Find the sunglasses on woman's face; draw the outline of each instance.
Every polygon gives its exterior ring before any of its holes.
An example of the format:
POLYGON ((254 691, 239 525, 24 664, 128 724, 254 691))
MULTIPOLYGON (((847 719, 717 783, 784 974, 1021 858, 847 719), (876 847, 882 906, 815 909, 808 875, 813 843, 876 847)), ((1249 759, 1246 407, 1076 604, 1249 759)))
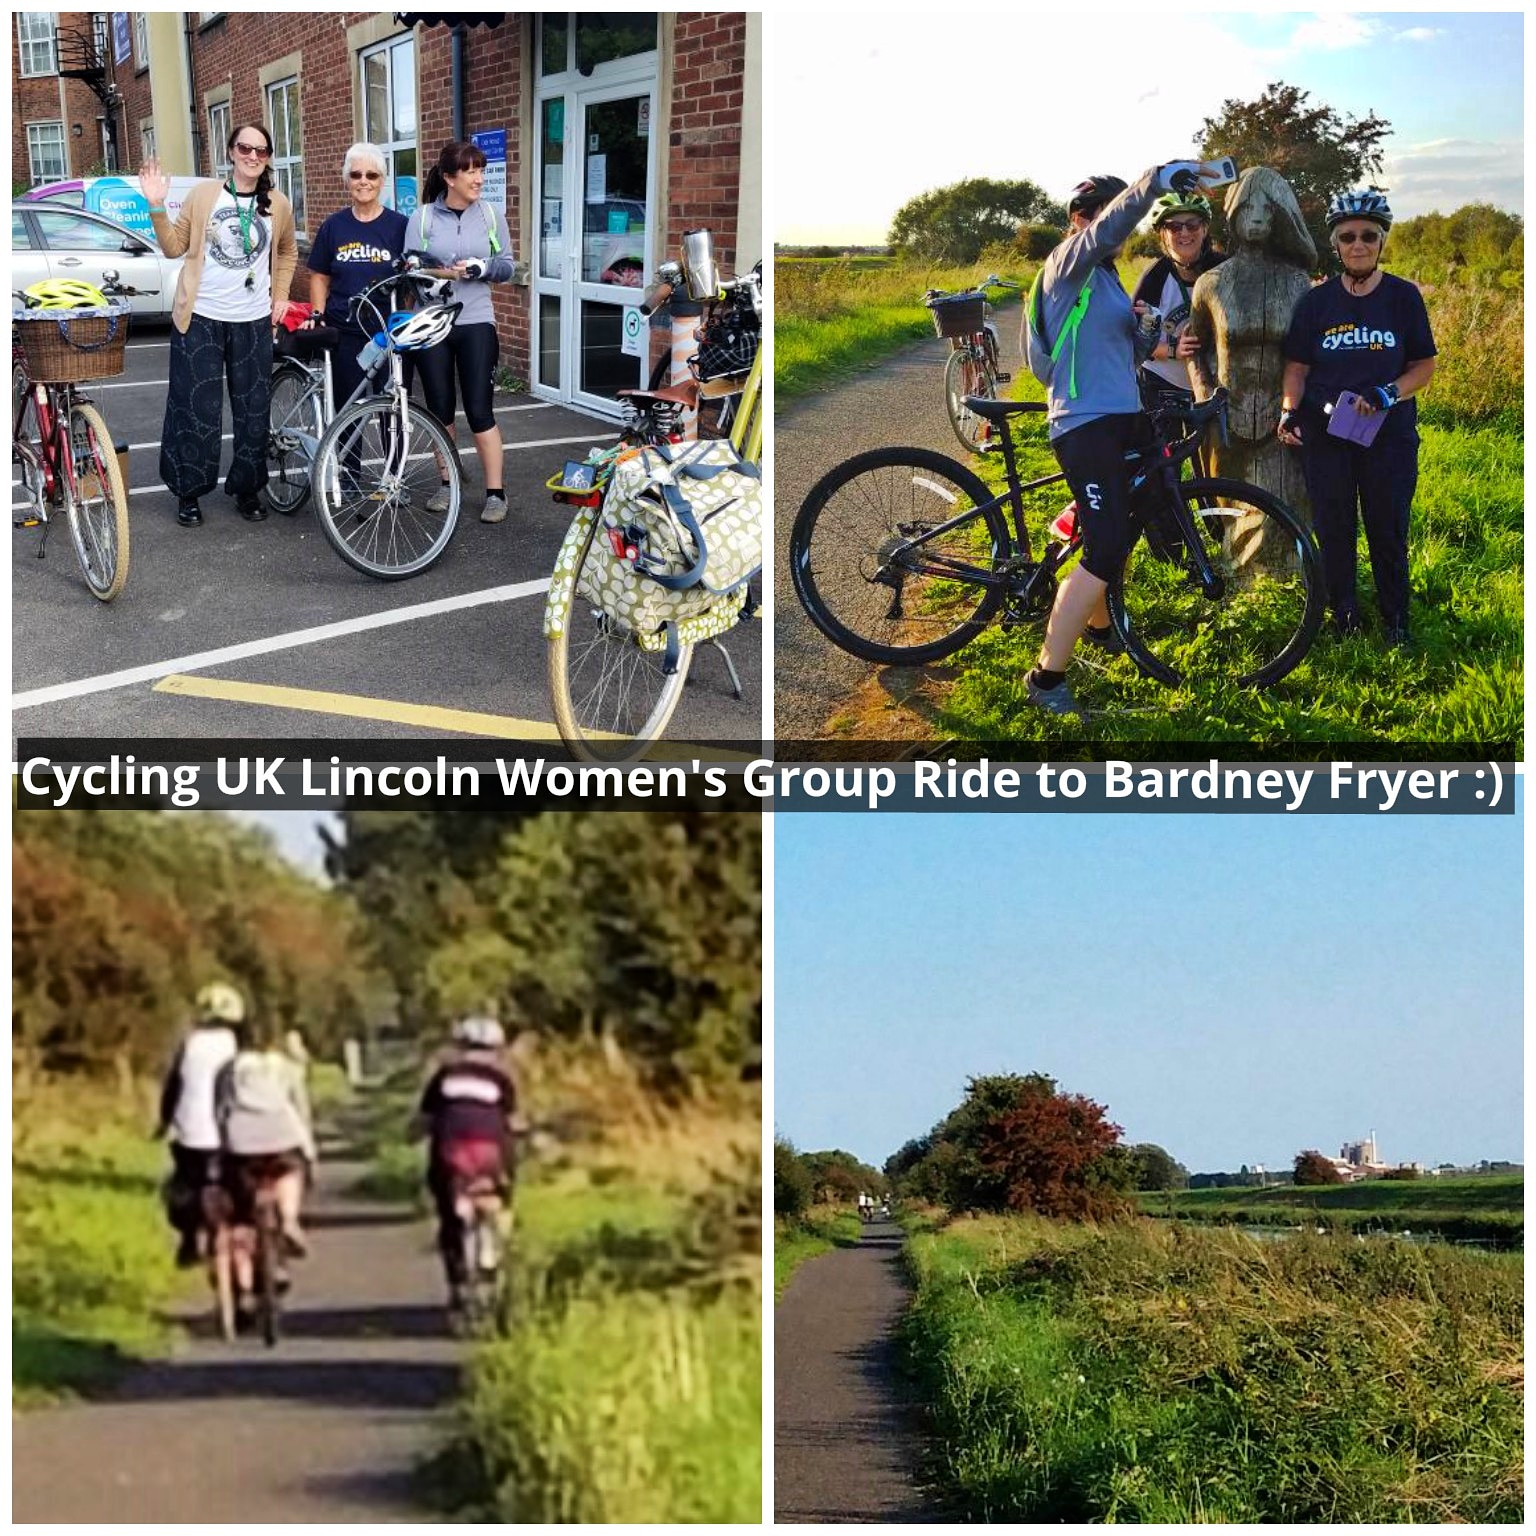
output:
POLYGON ((1202 221, 1196 219, 1166 220, 1161 227, 1162 230, 1175 233, 1190 233, 1200 231, 1203 227, 1202 221))
POLYGON ((376 182, 382 179, 380 172, 354 170, 349 172, 350 179, 354 181, 361 180, 376 182))
POLYGON ((263 145, 254 145, 241 142, 237 142, 233 147, 236 153, 264 160, 269 158, 271 151, 263 145))
POLYGON ((1381 233, 1375 229, 1362 231, 1340 231, 1336 238, 1340 245, 1360 243, 1369 246, 1377 245, 1381 239, 1381 233))

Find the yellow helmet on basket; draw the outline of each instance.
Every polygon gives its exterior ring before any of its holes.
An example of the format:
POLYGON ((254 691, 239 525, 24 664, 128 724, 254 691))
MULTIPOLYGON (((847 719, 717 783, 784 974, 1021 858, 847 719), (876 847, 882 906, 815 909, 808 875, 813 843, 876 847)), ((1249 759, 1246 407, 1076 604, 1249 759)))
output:
POLYGON ((24 289, 23 298, 27 309, 66 310, 106 307, 107 301, 100 289, 85 281, 76 279, 46 279, 24 289))

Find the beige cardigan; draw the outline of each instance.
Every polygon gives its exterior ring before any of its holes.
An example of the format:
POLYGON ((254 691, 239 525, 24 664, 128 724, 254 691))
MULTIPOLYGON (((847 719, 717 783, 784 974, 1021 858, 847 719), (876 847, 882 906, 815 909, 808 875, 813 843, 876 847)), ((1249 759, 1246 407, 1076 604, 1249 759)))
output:
MULTIPOLYGON (((180 332, 187 332, 202 277, 207 245, 203 235, 224 185, 212 179, 198 182, 181 207, 174 226, 164 211, 151 211, 151 220, 160 248, 169 257, 185 256, 172 309, 173 323, 180 332)), ((297 263, 297 248, 292 206, 286 196, 274 188, 270 194, 272 237, 270 264, 273 301, 287 298, 297 263)))

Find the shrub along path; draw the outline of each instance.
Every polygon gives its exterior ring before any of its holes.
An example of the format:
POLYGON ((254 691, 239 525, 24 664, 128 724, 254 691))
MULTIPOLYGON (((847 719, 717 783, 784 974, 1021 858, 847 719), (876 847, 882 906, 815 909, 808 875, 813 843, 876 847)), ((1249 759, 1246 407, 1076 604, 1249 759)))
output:
POLYGON ((345 1193, 362 1171, 361 1165, 323 1159, 309 1206, 310 1258, 296 1264, 285 1337, 270 1351, 258 1339, 227 1345, 212 1335, 210 1293, 196 1290, 179 1317, 194 1337, 173 1359, 132 1368, 97 1400, 21 1416, 13 1424, 13 1519, 19 1523, 396 1523, 431 1519, 416 1490, 416 1464, 437 1447, 440 1410, 456 1395, 460 1352, 443 1325, 441 1276, 428 1228, 406 1207, 361 1202, 345 1193))
POLYGON ((896 1344, 891 1332, 907 1301, 900 1256, 905 1233, 892 1222, 867 1225, 860 1245, 813 1258, 796 1273, 775 1311, 774 1513, 776 1521, 795 1523, 934 1523, 945 1517, 927 1508, 914 1478, 922 1447, 896 1376, 896 1344))

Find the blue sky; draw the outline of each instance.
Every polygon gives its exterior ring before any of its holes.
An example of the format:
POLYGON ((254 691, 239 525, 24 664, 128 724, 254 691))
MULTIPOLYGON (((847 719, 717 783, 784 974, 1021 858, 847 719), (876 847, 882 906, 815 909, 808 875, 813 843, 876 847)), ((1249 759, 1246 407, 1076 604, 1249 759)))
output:
POLYGON ((280 850, 289 860, 313 875, 322 875, 324 851, 317 828, 323 822, 335 825, 336 818, 329 813, 312 811, 253 811, 229 812, 234 818, 263 828, 273 834, 280 850))
POLYGON ((1480 200, 1523 213, 1523 17, 1518 13, 1101 12, 1075 4, 1044 13, 778 13, 769 28, 768 95, 772 110, 767 179, 773 235, 778 242, 880 243, 901 203, 926 189, 972 176, 1032 179, 1057 198, 1088 173, 1105 171, 1131 178, 1149 165, 1189 153, 1204 118, 1217 115, 1224 99, 1254 99, 1275 79, 1297 85, 1345 115, 1380 114, 1393 125, 1382 180, 1403 217, 1480 200), (977 84, 965 89, 968 66, 977 84))
POLYGON ((876 1165, 955 1106, 971 1073, 1041 1071, 1107 1105, 1129 1140, 1159 1142, 1195 1172, 1259 1163, 1278 1168, 1307 1146, 1330 1152, 1374 1129, 1388 1161, 1522 1159, 1522 819, 1364 816, 812 815, 775 817, 774 1125, 804 1150, 844 1147, 876 1165))

